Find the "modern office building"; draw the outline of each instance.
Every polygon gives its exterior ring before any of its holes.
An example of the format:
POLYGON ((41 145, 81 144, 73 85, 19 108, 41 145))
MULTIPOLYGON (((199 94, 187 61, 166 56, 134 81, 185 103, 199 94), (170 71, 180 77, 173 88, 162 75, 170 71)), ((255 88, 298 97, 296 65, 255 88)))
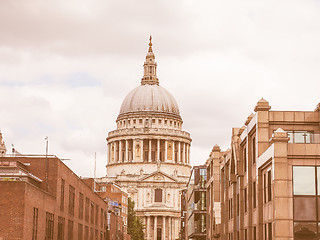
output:
POLYGON ((251 114, 241 128, 233 128, 230 149, 222 153, 218 148, 214 149, 212 156, 207 162, 207 166, 213 174, 209 177, 215 179, 215 174, 219 175, 219 187, 213 179, 211 187, 213 196, 210 200, 210 211, 214 212, 208 224, 210 234, 207 239, 235 240, 240 239, 258 240, 293 239, 297 240, 304 239, 318 239, 320 231, 320 116, 320 104, 312 111, 272 111, 267 100, 261 99, 254 108, 255 114, 251 114), (218 188, 220 188, 220 200, 221 208, 215 211, 213 207, 218 201, 219 197, 218 188), (221 211, 221 221, 217 219, 217 212, 221 211), (219 165, 220 172, 216 173, 219 165))
POLYGON ((135 203, 135 209, 137 216, 141 217, 145 225, 145 239, 152 240, 164 239, 169 240, 178 238, 180 229, 180 192, 185 186, 190 176, 190 145, 191 141, 190 134, 182 130, 183 121, 180 115, 179 108, 174 98, 167 90, 160 86, 157 76, 157 66, 150 39, 149 47, 144 66, 144 74, 140 85, 131 91, 125 98, 122 104, 116 121, 117 129, 109 133, 107 138, 108 150, 107 176, 97 180, 102 183, 113 182, 121 187, 135 203))
POLYGON ((206 206, 207 202, 206 197, 207 195, 206 190, 207 170, 205 164, 200 166, 194 166, 192 170, 190 178, 187 184, 186 191, 186 205, 187 211, 186 218, 185 239, 204 240, 206 239, 206 206))

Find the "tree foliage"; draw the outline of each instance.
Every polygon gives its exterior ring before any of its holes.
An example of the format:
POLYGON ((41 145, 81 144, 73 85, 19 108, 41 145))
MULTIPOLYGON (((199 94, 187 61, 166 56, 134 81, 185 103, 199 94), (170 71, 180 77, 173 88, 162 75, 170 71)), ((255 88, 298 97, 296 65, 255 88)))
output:
POLYGON ((131 236, 131 239, 134 240, 144 240, 144 234, 143 229, 144 231, 144 225, 141 220, 140 217, 136 216, 136 214, 134 208, 134 200, 133 202, 129 196, 128 201, 128 232, 131 236))

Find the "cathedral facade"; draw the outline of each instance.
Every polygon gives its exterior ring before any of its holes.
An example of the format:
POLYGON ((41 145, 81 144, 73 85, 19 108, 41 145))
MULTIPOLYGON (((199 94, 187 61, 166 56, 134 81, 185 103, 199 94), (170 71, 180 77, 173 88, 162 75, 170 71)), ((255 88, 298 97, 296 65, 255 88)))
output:
POLYGON ((141 81, 141 85, 132 90, 125 98, 121 106, 120 112, 116 120, 117 126, 116 130, 109 132, 107 139, 108 152, 107 175, 98 181, 105 182, 114 182, 120 185, 134 201, 137 215, 141 217, 145 225, 145 239, 151 240, 170 240, 179 238, 180 222, 180 191, 185 187, 190 175, 190 145, 191 141, 190 134, 182 130, 183 123, 178 106, 174 98, 167 90, 160 86, 157 76, 157 67, 150 37, 149 47, 144 66, 144 75, 141 81))

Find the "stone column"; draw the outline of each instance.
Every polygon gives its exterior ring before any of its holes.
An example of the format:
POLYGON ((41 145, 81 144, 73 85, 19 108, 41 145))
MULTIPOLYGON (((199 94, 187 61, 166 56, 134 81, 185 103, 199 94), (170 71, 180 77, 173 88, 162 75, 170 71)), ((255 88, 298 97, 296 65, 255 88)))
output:
POLYGON ((145 217, 147 218, 147 224, 145 230, 146 228, 146 239, 149 240, 149 232, 151 228, 149 227, 151 227, 150 224, 150 216, 145 217))
POLYGON ((162 239, 165 240, 166 232, 166 217, 165 216, 161 217, 163 218, 163 228, 162 235, 162 239))
POLYGON ((187 143, 185 143, 183 147, 183 153, 184 161, 187 165, 188 162, 187 157, 187 143))
POLYGON ((114 148, 114 162, 118 163, 116 162, 118 162, 117 156, 116 152, 117 154, 117 142, 115 141, 113 142, 114 148))
POLYGON ((144 160, 143 156, 144 158, 144 142, 142 138, 141 140, 141 145, 140 143, 141 147, 141 159, 142 163, 144 160))
POLYGON ((273 231, 273 239, 277 239, 290 240, 294 238, 292 229, 293 223, 293 213, 292 215, 293 204, 292 173, 292 165, 289 163, 288 165, 288 144, 289 138, 286 132, 279 128, 274 132, 274 136, 271 138, 270 143, 274 145, 274 154, 272 164, 272 171, 273 199, 274 214, 273 231))
POLYGON ((188 145, 186 142, 185 149, 185 161, 187 165, 188 162, 188 145))
POLYGON ((123 161, 122 156, 122 142, 120 139, 119 144, 119 159, 118 157, 119 162, 122 162, 123 161))
POLYGON ((167 234, 169 235, 168 238, 170 240, 172 239, 172 231, 171 233, 172 225, 172 217, 169 217, 168 220, 169 227, 168 225, 169 229, 168 230, 169 233, 167 234))
POLYGON ((176 155, 175 150, 176 152, 175 145, 174 141, 172 141, 172 142, 172 161, 175 162, 176 160, 176 155))
POLYGON ((149 162, 152 162, 151 155, 152 144, 152 140, 150 138, 149 141, 149 147, 148 156, 149 154, 148 158, 149 162))
POLYGON ((126 142, 125 147, 126 145, 125 150, 125 159, 126 157, 125 162, 127 162, 129 161, 129 148, 128 144, 129 144, 128 140, 125 140, 125 144, 126 142))
POLYGON ((132 160, 134 163, 136 156, 135 143, 135 139, 132 139, 133 146, 132 147, 132 160))
POLYGON ((112 158, 113 156, 113 162, 116 162, 116 143, 114 142, 112 142, 113 151, 112 155, 113 154, 112 158))
POLYGON ((271 108, 266 100, 262 98, 262 99, 258 101, 256 106, 255 106, 254 110, 256 113, 256 139, 255 141, 257 142, 256 155, 255 153, 256 158, 260 156, 269 146, 269 138, 270 140, 269 133, 269 111, 271 108))
POLYGON ((157 216, 154 216, 154 240, 157 240, 157 216))
POLYGON ((165 154, 164 159, 163 161, 165 162, 167 159, 167 140, 165 140, 165 153, 164 156, 165 154))
POLYGON ((172 219, 172 227, 173 231, 171 232, 173 232, 173 236, 172 239, 175 239, 176 235, 176 224, 174 216, 172 219))
POLYGON ((172 161, 175 162, 175 141, 172 141, 172 161))
POLYGON ((187 147, 187 153, 188 157, 187 160, 187 164, 190 164, 190 144, 188 144, 187 147))
POLYGON ((109 165, 111 161, 111 153, 110 148, 111 150, 110 144, 109 142, 108 147, 108 156, 107 154, 108 160, 109 165))
POLYGON ((181 143, 183 144, 182 147, 183 147, 182 150, 183 150, 182 153, 182 162, 185 163, 186 163, 185 156, 185 143, 181 143))
POLYGON ((157 152, 156 161, 159 161, 160 159, 160 139, 158 139, 157 142, 157 152))
POLYGON ((178 145, 178 162, 182 163, 181 156, 181 145, 179 140, 178 145))

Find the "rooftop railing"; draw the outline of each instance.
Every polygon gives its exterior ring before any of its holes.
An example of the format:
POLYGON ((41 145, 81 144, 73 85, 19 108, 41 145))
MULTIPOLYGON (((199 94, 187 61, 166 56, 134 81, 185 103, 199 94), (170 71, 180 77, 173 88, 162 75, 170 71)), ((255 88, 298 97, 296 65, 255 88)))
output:
POLYGON ((289 139, 289 143, 312 143, 316 144, 320 143, 320 133, 316 133, 305 131, 287 131, 289 139))

